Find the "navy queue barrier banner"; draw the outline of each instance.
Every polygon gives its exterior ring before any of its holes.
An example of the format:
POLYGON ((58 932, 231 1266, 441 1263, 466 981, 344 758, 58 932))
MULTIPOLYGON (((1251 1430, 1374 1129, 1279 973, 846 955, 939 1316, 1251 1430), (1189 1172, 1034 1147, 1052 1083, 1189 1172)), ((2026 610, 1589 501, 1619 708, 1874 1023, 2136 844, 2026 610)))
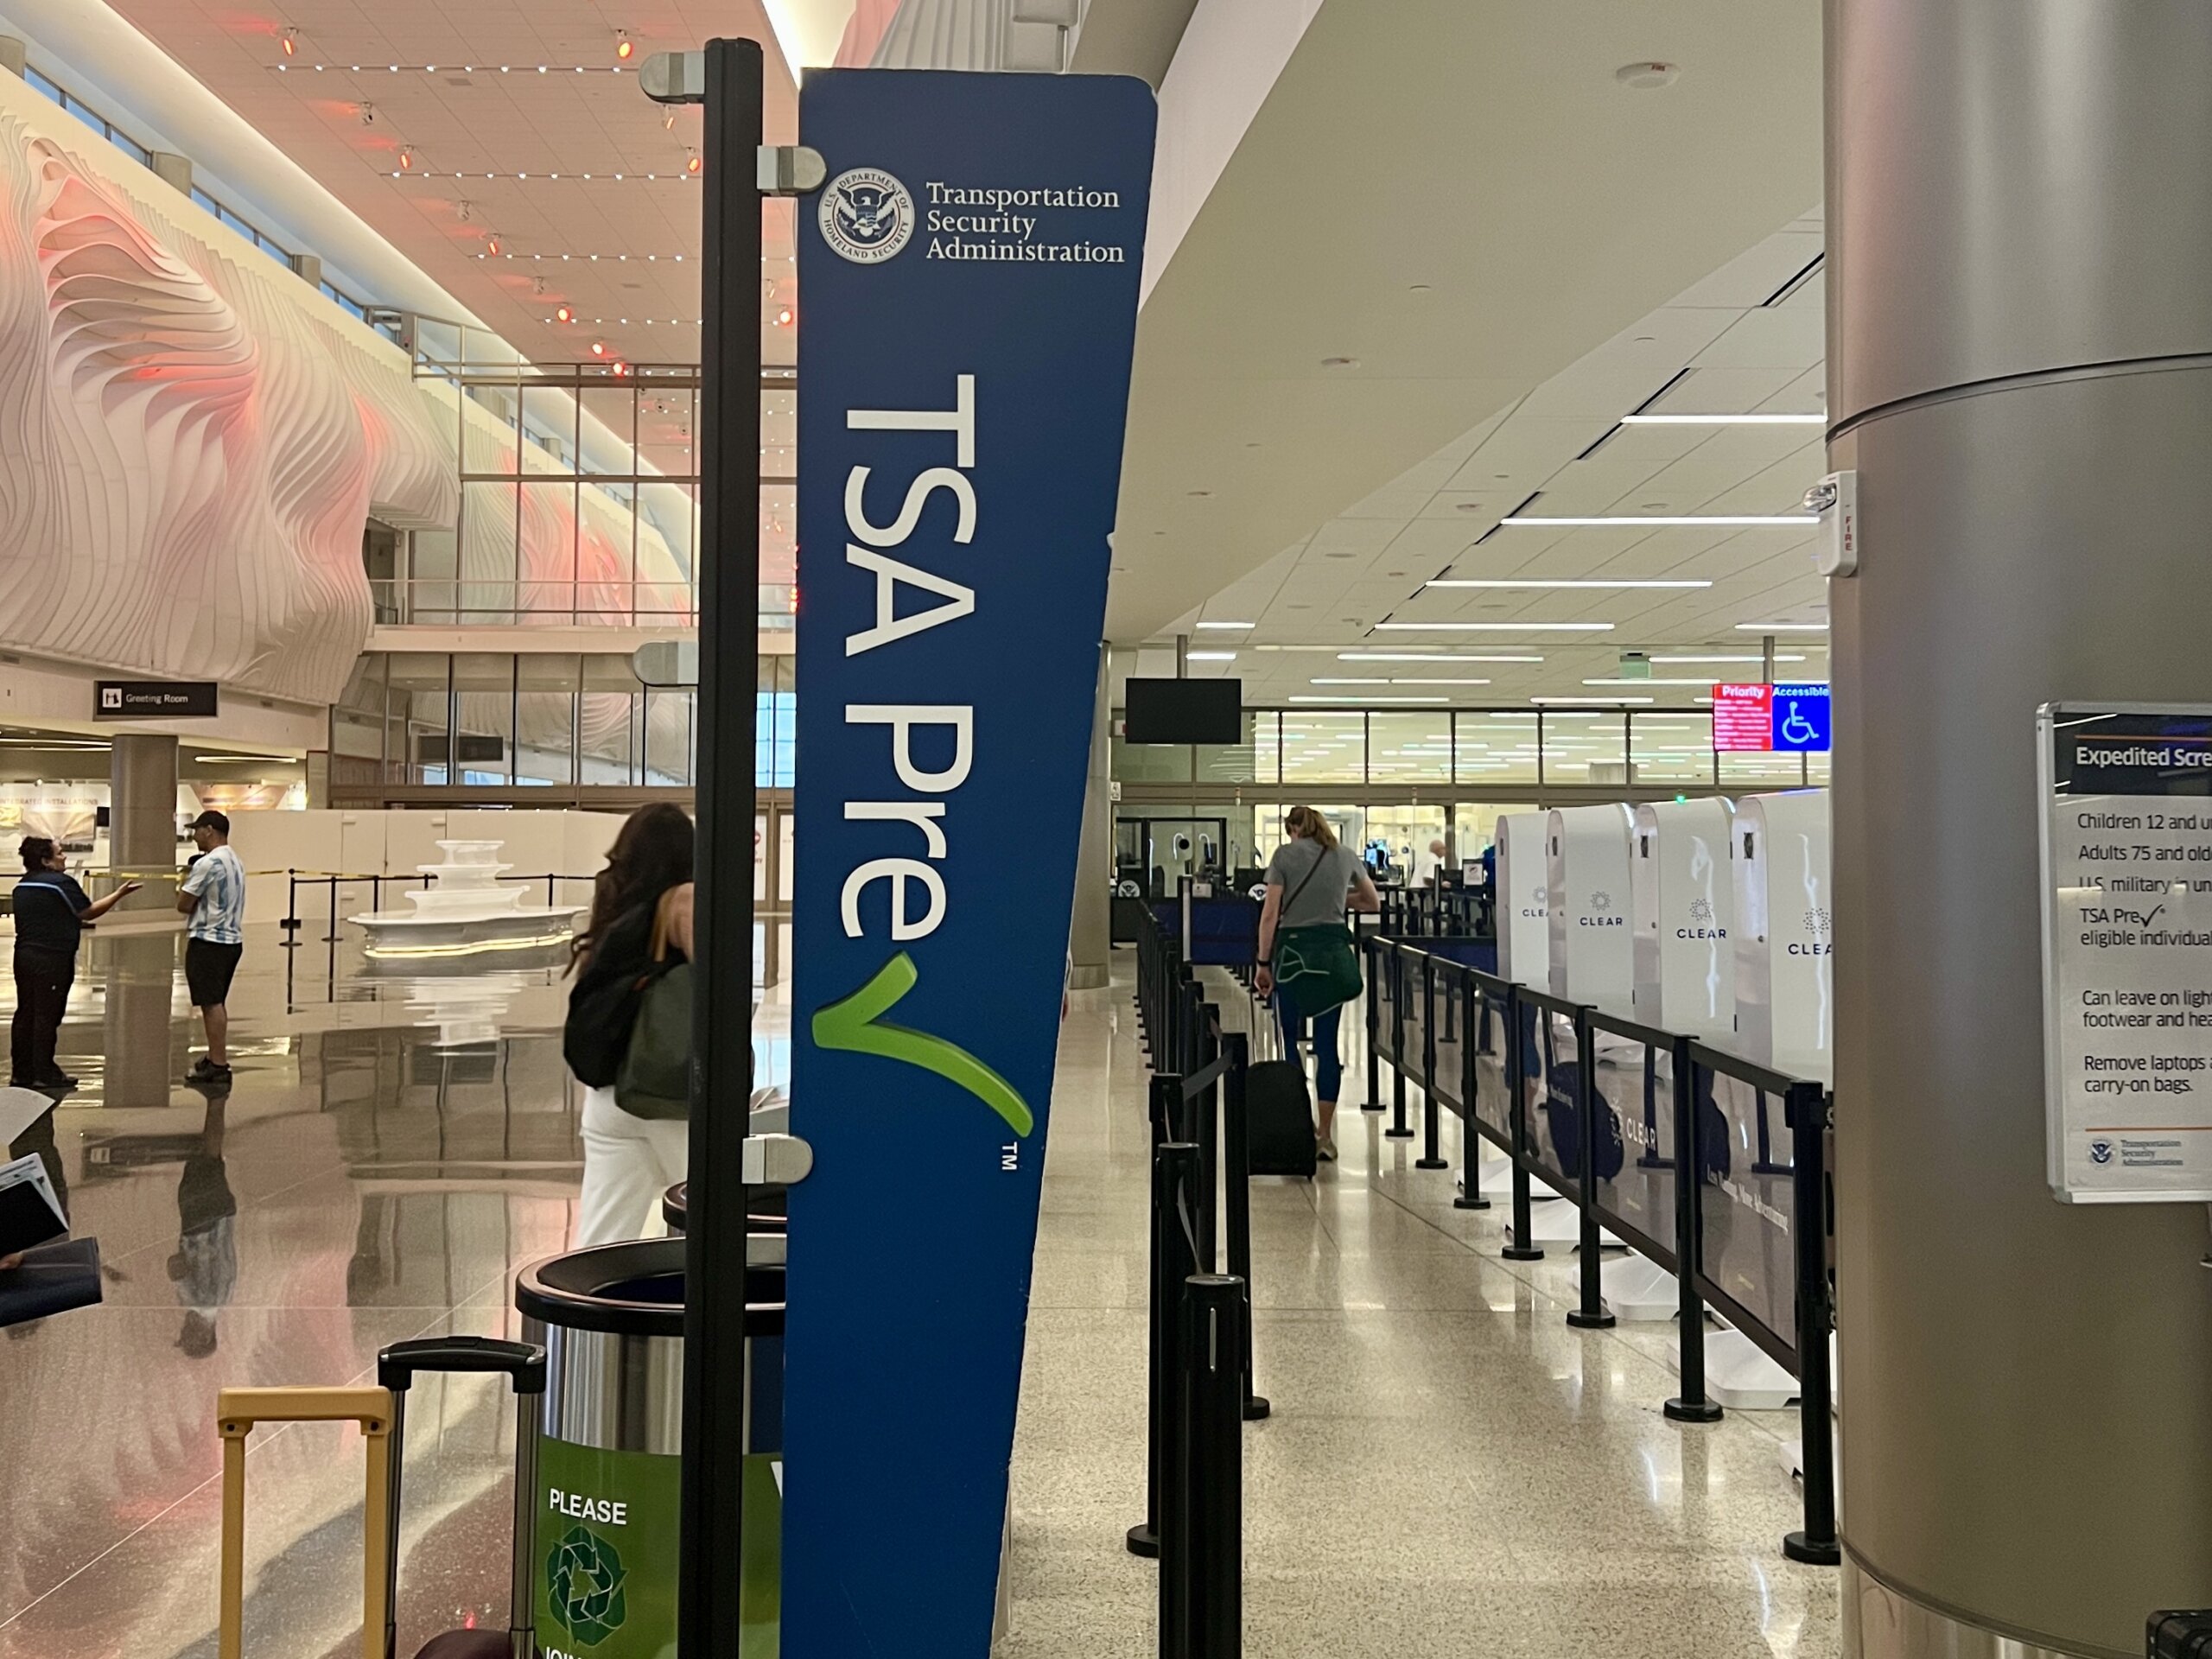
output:
POLYGON ((988 1650, 998 1582, 1068 925, 1075 859, 1120 473, 1154 146, 1154 101, 1138 79, 836 69, 805 75, 799 139, 825 158, 828 184, 799 205, 799 543, 807 551, 798 638, 798 814, 809 828, 796 869, 792 1131, 813 1147, 813 1173, 790 1192, 782 1629, 786 1653, 982 1656, 988 1650), (913 1195, 927 1193, 931 1226, 917 1236, 913 1195))
POLYGON ((1441 1167, 1438 1113, 1449 1109, 1464 1122, 1461 1208, 1482 1208, 1478 1149, 1487 1142, 1511 1160, 1513 1221, 1508 1258, 1537 1260, 1543 1252, 1529 1247, 1532 1177, 1542 1179, 1580 1211, 1580 1296, 1567 1319, 1580 1327, 1608 1325, 1599 1272, 1601 1228, 1677 1276, 1681 1393, 1664 1408, 1676 1421, 1712 1421, 1722 1414, 1704 1391, 1705 1308, 1713 1308, 1799 1380, 1805 1528, 1783 1540, 1784 1554, 1802 1562, 1836 1563, 1829 1334, 1834 1327, 1827 1138, 1831 1106, 1826 1090, 1693 1040, 1521 986, 1471 963, 1467 942, 1363 936, 1368 986, 1368 1109, 1380 1111, 1379 1062, 1391 1065, 1395 1135, 1407 1135, 1405 1086, 1424 1092, 1424 1167, 1441 1167))

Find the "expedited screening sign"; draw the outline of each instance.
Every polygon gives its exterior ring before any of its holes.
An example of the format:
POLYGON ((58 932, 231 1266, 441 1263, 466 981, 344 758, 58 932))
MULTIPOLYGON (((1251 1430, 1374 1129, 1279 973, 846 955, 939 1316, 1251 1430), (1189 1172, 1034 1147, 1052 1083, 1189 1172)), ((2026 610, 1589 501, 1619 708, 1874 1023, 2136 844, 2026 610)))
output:
POLYGON ((2049 1178, 2057 1197, 2073 1202, 2212 1201, 2212 707, 2112 704, 2095 709, 2049 704, 2038 712, 2039 773, 2044 810, 2041 850, 2049 1178))
POLYGON ((1141 81, 1097 77, 842 70, 808 73, 801 98, 800 138, 826 158, 826 188, 798 202, 801 592, 798 642, 792 1128, 814 1148, 813 1173, 790 1193, 782 1647, 790 1655, 983 1657, 990 1643, 1128 396, 1153 153, 1154 103, 1141 81))

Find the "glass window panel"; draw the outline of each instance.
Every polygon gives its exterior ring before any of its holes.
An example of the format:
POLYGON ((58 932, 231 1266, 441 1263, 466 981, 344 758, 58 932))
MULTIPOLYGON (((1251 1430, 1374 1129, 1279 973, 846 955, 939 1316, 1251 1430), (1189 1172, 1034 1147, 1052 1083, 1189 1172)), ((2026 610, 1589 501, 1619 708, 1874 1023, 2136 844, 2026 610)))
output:
POLYGON ((640 387, 637 409, 639 465, 640 474, 657 474, 672 479, 690 479, 697 477, 695 391, 691 387, 640 387))
POLYGON ((645 782, 657 785, 689 785, 693 780, 693 767, 696 693, 689 690, 648 690, 645 700, 645 782))
POLYGON ((625 784, 637 781, 643 715, 643 689, 633 677, 627 657, 588 653, 582 659, 579 719, 580 781, 586 784, 625 784))
POLYGON ((63 105, 67 112, 103 137, 106 137, 106 123, 103 118, 91 110, 72 94, 64 93, 63 105))
POLYGON ((444 784, 449 781, 449 747, 448 739, 449 658, 442 653, 393 653, 389 660, 390 708, 397 735, 402 740, 398 759, 403 775, 423 784, 444 784))
POLYGON ((1808 753, 1805 758, 1807 767, 1807 783, 1815 785, 1827 785, 1831 780, 1831 754, 1827 752, 1808 753))
POLYGON ((533 475, 572 473, 576 469, 578 405, 573 392, 558 388, 527 385, 521 388, 520 428, 526 439, 516 465, 533 475))
POLYGON ((513 779, 515 658, 505 653, 457 653, 454 658, 454 767, 462 784, 500 784, 513 779))
POLYGON ((1458 783, 1477 785, 1535 783, 1538 778, 1538 717, 1535 712, 1459 712, 1454 717, 1454 776, 1458 783))
POLYGON ((1242 715, 1244 740, 1238 744, 1198 746, 1197 752, 1197 778, 1199 782, 1240 783, 1275 780, 1277 734, 1274 713, 1245 710, 1242 715), (1265 749, 1264 768, 1260 756, 1265 749))
POLYGON ((1384 843, 1393 880, 1408 880, 1433 842, 1445 838, 1450 826, 1443 806, 1395 805, 1370 807, 1363 817, 1365 842, 1384 843))
POLYGON ((42 96, 57 104, 61 103, 64 95, 57 84, 35 68, 26 68, 25 78, 28 83, 42 96))
MULTIPOLYGON (((577 620, 627 626, 636 618, 639 608, 631 575, 635 556, 633 543, 639 529, 636 510, 636 485, 626 480, 617 483, 587 481, 575 490, 576 526, 572 550, 575 585, 572 599, 564 587, 559 602, 564 609, 573 605, 577 620)), ((525 490, 544 486, 525 485, 525 490)))
POLYGON ((1586 712, 1545 710, 1541 718, 1543 780, 1550 784, 1615 785, 1627 783, 1625 711, 1586 712))
POLYGON ((756 727, 755 786, 791 788, 795 779, 794 751, 796 702, 792 690, 791 659, 780 656, 764 656, 759 659, 756 683, 756 727))
POLYGON ((515 616, 518 569, 518 529, 522 505, 516 482, 463 482, 461 486, 458 581, 454 603, 456 623, 481 625, 508 623, 515 616))
POLYGON ((1478 861, 1497 841, 1497 820, 1504 815, 1537 810, 1534 803, 1513 804, 1476 803, 1458 804, 1454 810, 1452 856, 1462 864, 1478 861))
POLYGON ((1794 753, 1776 753, 1732 752, 1718 755, 1719 784, 1723 789, 1746 785, 1771 790, 1799 786, 1803 771, 1800 756, 1794 753))
POLYGON ((1365 781, 1365 716, 1360 713, 1285 711, 1281 715, 1281 782, 1285 784, 1365 781))
POLYGON ((196 204, 210 213, 219 217, 220 212, 219 205, 207 192, 195 186, 190 191, 190 198, 196 204))
POLYGON ((610 475, 636 474, 637 394, 632 383, 610 387, 589 387, 582 391, 581 467, 582 471, 610 475))
POLYGON ((251 242, 256 238, 254 226, 227 207, 219 208, 219 217, 226 226, 251 242))
POLYGON ((766 585, 787 584, 796 582, 796 488, 791 486, 763 486, 760 490, 760 581, 766 585))
POLYGON ((122 149, 142 165, 150 164, 150 155, 148 149, 124 134, 118 132, 111 132, 111 140, 122 149))
POLYGON ((660 626, 685 626, 696 620, 696 593, 690 578, 694 567, 696 486, 652 481, 637 486, 639 512, 634 537, 635 608, 641 620, 660 626))
POLYGON ((560 470, 556 467, 532 465, 525 468, 518 458, 517 423, 521 403, 518 389, 507 386, 476 385, 468 386, 461 401, 461 424, 464 438, 464 472, 508 477, 525 470, 535 473, 560 470))
MULTIPOLYGON (((1192 751, 1189 746, 1169 744, 1130 744, 1117 734, 1110 740, 1109 771, 1113 779, 1126 781, 1189 783, 1192 778, 1192 751)), ((1113 715, 1117 725, 1122 717, 1122 711, 1116 709, 1113 715)))
POLYGON ((1452 778, 1452 738, 1450 710, 1440 708, 1416 712, 1375 712, 1368 716, 1368 780, 1370 784, 1447 785, 1452 778))
POLYGON ((1711 787, 1713 777, 1711 714, 1706 712, 1687 713, 1631 710, 1630 715, 1630 756, 1634 781, 1640 785, 1678 784, 1711 787))
POLYGON ((579 658, 574 653, 521 653, 516 659, 517 696, 514 781, 518 784, 567 784, 573 781, 577 693, 580 676, 579 658))
POLYGON ((797 402, 795 392, 773 391, 762 393, 760 475, 764 478, 796 478, 797 402))

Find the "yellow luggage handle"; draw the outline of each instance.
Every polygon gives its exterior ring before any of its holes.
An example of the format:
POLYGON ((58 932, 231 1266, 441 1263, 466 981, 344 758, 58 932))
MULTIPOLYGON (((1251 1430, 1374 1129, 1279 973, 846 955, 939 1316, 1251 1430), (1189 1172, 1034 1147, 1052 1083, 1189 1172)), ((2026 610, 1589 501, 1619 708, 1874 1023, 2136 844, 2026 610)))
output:
POLYGON ((256 1425, 266 1422, 353 1421, 359 1425, 366 1441, 367 1465, 365 1505, 362 1659, 385 1659, 387 1552, 390 1438, 393 1415, 393 1396, 385 1388, 372 1387, 226 1388, 219 1391, 218 1417, 223 1443, 222 1510, 219 1659, 241 1659, 245 1528, 245 1459, 247 1437, 256 1425))

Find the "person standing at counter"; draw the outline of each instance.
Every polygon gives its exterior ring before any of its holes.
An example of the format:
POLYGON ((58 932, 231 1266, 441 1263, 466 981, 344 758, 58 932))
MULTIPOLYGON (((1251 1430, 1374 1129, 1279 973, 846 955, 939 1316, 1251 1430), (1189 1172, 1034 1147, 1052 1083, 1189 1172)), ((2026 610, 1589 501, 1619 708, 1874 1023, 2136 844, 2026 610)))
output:
POLYGON ((1360 993, 1357 953, 1343 920, 1346 907, 1366 913, 1380 912, 1382 899, 1358 857, 1340 844, 1332 829, 1316 808, 1294 806, 1283 821, 1287 838, 1275 851, 1266 872, 1255 985, 1262 995, 1274 995, 1287 1052, 1294 1056, 1303 1028, 1310 1022, 1314 1057, 1319 1158, 1332 1162, 1338 1155, 1332 1131, 1344 1073, 1338 1036, 1343 1006, 1360 993))
POLYGON ((52 1091, 73 1088, 75 1079, 60 1071, 55 1059, 58 1035, 73 985, 82 932, 141 886, 129 880, 99 900, 92 900, 67 870, 67 858, 50 837, 26 836, 19 845, 25 871, 12 893, 15 929, 14 970, 18 1001, 11 1026, 11 1086, 52 1091))

